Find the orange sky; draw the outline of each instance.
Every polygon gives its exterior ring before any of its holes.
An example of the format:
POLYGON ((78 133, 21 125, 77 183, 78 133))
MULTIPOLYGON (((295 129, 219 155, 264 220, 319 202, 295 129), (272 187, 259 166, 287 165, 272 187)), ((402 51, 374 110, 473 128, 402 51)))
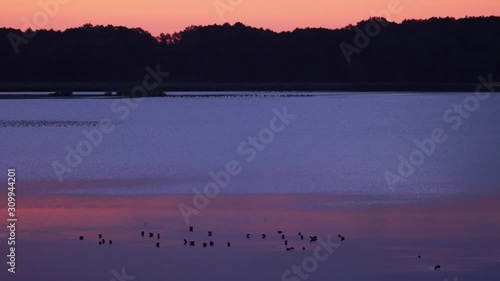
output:
POLYGON ((388 10, 388 6, 394 5, 395 7, 390 15, 393 21, 399 21, 410 18, 427 18, 435 16, 449 16, 456 17, 488 15, 500 15, 500 0, 330 0, 166 0, 21 0, 0 0, 0 27, 25 28, 29 26, 36 29, 61 29, 80 26, 85 23, 123 25, 129 27, 140 27, 156 35, 162 32, 169 33, 182 30, 189 25, 203 25, 228 22, 233 23, 238 21, 251 26, 269 28, 277 31, 292 30, 296 27, 319 27, 336 28, 368 18, 378 11, 388 10), (45 12, 40 3, 52 3, 47 5, 55 8, 49 9, 50 13, 45 12), (229 10, 218 13, 215 4, 223 9, 224 5, 229 10), (29 19, 30 24, 27 26, 23 18, 29 19))

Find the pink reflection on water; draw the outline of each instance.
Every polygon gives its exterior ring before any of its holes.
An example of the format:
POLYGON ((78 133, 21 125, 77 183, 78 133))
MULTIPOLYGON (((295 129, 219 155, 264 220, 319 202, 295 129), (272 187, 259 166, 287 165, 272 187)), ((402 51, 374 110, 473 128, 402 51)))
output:
POLYGON ((160 244, 164 247, 184 247, 181 239, 196 240, 199 248, 202 242, 214 241, 217 247, 226 247, 226 242, 231 242, 231 247, 256 251, 283 251, 286 247, 277 230, 283 231, 289 244, 299 250, 311 251, 316 245, 309 242, 308 235, 315 235, 324 238, 332 234, 336 239, 338 232, 346 236, 345 247, 356 244, 366 250, 368 255, 382 255, 388 271, 416 271, 427 270, 431 264, 447 263, 446 271, 475 270, 482 265, 496 261, 500 256, 499 242, 500 232, 500 208, 497 197, 479 197, 468 199, 439 200, 418 204, 390 204, 371 206, 360 204, 340 204, 347 202, 365 202, 376 198, 344 196, 314 195, 222 195, 211 200, 209 206, 191 218, 195 231, 190 233, 178 209, 179 203, 192 204, 192 195, 164 196, 81 196, 59 195, 41 196, 29 195, 24 197, 18 211, 19 223, 18 238, 30 240, 77 240, 80 235, 85 236, 85 243, 97 243, 97 236, 100 232, 107 240, 112 239, 114 244, 129 247, 153 247, 156 242, 156 233, 161 233, 160 244), (141 238, 140 231, 155 233, 155 238, 141 238), (305 235, 304 240, 299 239, 299 232, 305 235), (213 231, 213 237, 208 237, 207 231, 213 231), (267 235, 266 239, 261 238, 262 232, 267 235), (419 254, 424 257, 420 260, 415 257, 419 254), (245 238, 247 233, 251 235, 250 239, 245 238))

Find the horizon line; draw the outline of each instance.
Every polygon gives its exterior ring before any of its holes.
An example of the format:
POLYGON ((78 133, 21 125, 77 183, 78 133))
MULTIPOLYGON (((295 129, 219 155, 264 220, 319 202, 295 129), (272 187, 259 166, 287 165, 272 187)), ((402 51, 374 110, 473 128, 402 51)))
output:
POLYGON ((387 20, 386 18, 373 16, 354 23, 348 24, 342 27, 330 28, 332 27, 315 27, 311 26, 307 27, 296 27, 293 29, 281 30, 277 30, 260 26, 256 26, 248 25, 240 21, 210 24, 204 25, 195 25, 195 24, 187 26, 182 30, 171 33, 160 32, 159 34, 155 35, 148 30, 141 27, 133 27, 124 25, 104 24, 96 24, 89 22, 84 23, 79 26, 68 27, 64 29, 56 29, 52 28, 48 29, 44 28, 38 29, 28 28, 24 31, 20 28, 2 26, 0 29, 10 29, 19 30, 23 33, 30 29, 33 31, 49 31, 64 32, 68 30, 80 28, 90 24, 93 27, 103 26, 104 27, 110 26, 117 27, 123 27, 129 29, 140 29, 148 33, 154 37, 164 34, 171 34, 180 33, 186 30, 190 27, 198 27, 221 26, 228 25, 233 26, 237 24, 241 24, 247 27, 258 29, 269 30, 275 33, 281 33, 292 32, 296 30, 315 29, 340 30, 344 29, 350 26, 355 26, 362 22, 377 18, 385 19, 387 22, 400 24, 406 21, 427 21, 433 19, 448 19, 459 20, 479 18, 500 18, 500 15, 495 15, 490 15, 457 17, 449 16, 436 16, 425 18, 406 18, 402 20, 387 20))

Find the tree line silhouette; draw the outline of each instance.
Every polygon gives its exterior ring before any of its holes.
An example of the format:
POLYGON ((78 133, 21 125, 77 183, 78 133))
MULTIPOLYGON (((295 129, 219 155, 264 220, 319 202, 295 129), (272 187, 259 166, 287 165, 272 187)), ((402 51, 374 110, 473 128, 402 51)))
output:
POLYGON ((161 64, 161 70, 170 72, 169 81, 190 82, 377 82, 412 82, 419 83, 462 82, 476 82, 478 75, 493 73, 495 77, 500 74, 500 17, 489 17, 445 18, 433 18, 425 20, 406 20, 401 23, 389 22, 382 18, 372 18, 340 29, 310 28, 278 33, 268 29, 254 28, 238 23, 231 25, 190 26, 183 31, 171 34, 160 34, 157 38, 139 28, 132 28, 86 24, 81 27, 58 31, 50 30, 24 31, 8 28, 0 28, 0 82, 21 82, 52 81, 59 82, 140 80, 145 74, 145 66, 161 64), (382 28, 374 35, 374 22, 382 28))

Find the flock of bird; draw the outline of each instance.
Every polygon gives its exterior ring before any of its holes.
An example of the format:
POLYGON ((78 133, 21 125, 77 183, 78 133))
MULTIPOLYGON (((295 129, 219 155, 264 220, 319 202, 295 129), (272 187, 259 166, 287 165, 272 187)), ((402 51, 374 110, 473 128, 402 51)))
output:
MULTIPOLYGON (((99 241, 98 242, 99 245, 103 245, 106 244, 106 240, 102 238, 103 236, 102 234, 98 234, 99 241)), ((108 240, 109 245, 112 245, 112 240, 108 240)), ((79 240, 80 238, 80 240, 84 240, 84 236, 80 236, 79 240)))
MULTIPOLYGON (((285 251, 292 251, 296 249, 293 247, 288 247, 288 240, 282 230, 278 230, 276 234, 281 235, 281 240, 284 241, 285 251)), ((192 240, 183 239, 183 245, 188 245, 193 247, 196 245, 196 241, 192 240)), ((214 241, 210 241, 206 242, 202 242, 202 247, 212 247, 215 245, 214 241)), ((99 245, 103 245, 106 244, 106 240, 102 238, 103 236, 102 234, 98 234, 99 241, 98 242, 99 245)), ((317 242, 318 236, 309 236, 309 243, 317 242)), ((160 237, 160 233, 156 233, 156 237, 158 240, 155 245, 158 249, 160 246, 160 242, 159 242, 160 237)), ((304 240, 305 236, 300 231, 297 236, 300 237, 300 240, 304 240)), ((345 237, 338 233, 338 237, 341 242, 345 241, 345 237)), ((150 238, 155 238, 155 233, 149 231, 148 236, 150 238)), ((435 265, 433 270, 437 270, 441 269, 441 265, 435 265)), ((267 235, 263 233, 260 235, 261 239, 266 239, 267 235)), ((189 226, 189 232, 194 232, 194 226, 189 226)), ((213 231, 208 231, 208 237, 213 237, 213 231)), ((141 230, 141 236, 144 237, 146 236, 146 232, 141 230)), ((250 239, 251 235, 250 233, 246 233, 246 239, 250 239)), ((226 247, 231 247, 231 242, 226 242, 226 247)), ((84 240, 84 236, 80 236, 79 240, 84 240)), ((108 240, 109 245, 112 245, 112 240, 108 240)), ((417 258, 421 260, 421 255, 418 255, 417 258)), ((304 251, 307 249, 303 246, 302 249, 304 251)))
POLYGON ((89 127, 95 127, 100 125, 100 121, 80 121, 58 120, 0 120, 0 128, 7 127, 84 127, 82 126, 89 127))
MULTIPOLYGON (((285 251, 291 251, 296 249, 293 247, 289 247, 289 242, 282 230, 278 230, 276 234, 280 235, 283 242, 284 241, 285 251)), ((183 239, 183 245, 196 246, 196 241, 192 240, 183 239)), ((201 242, 202 247, 213 247, 216 243, 213 241, 209 241, 207 242, 201 242)), ((145 231, 141 231, 141 236, 144 237, 148 236, 150 238, 155 238, 155 233, 152 232, 146 233, 145 231)), ((99 245, 102 245, 106 244, 106 240, 102 238, 103 236, 102 234, 98 234, 99 241, 98 242, 99 245)), ((318 236, 309 236, 309 243, 317 242, 318 236)), ((160 233, 156 233, 156 239, 157 237, 158 241, 155 245, 159 248, 161 243, 159 241, 160 237, 160 233)), ((298 236, 301 240, 305 240, 305 235, 300 232, 299 231, 298 236)), ((261 239, 266 239, 268 235, 264 233, 260 235, 261 239)), ((213 237, 213 231, 208 231, 207 237, 213 237)), ((339 234, 338 236, 340 241, 344 241, 345 237, 339 234)), ((194 226, 189 226, 189 232, 194 232, 194 226)), ((250 239, 251 233, 246 233, 246 239, 250 239)), ((231 247, 231 242, 226 242, 226 247, 231 247)), ((80 236, 80 240, 84 240, 84 236, 80 236)), ((112 240, 108 240, 109 244, 112 245, 112 240)), ((306 248, 302 246, 302 250, 306 250, 306 248)))
MULTIPOLYGON (((291 251, 296 249, 293 247, 288 247, 288 240, 283 232, 283 231, 278 230, 276 234, 281 235, 281 238, 284 242, 286 252, 287 251, 291 251)), ((192 240, 183 239, 183 245, 195 246, 196 245, 196 241, 192 240)), ((210 246, 210 247, 214 246, 215 243, 212 241, 207 242, 202 242, 202 246, 205 247, 210 246)), ((311 243, 317 241, 318 236, 309 236, 310 242, 311 243)), ((298 236, 303 241, 305 236, 301 233, 299 231, 298 236)), ((262 240, 267 238, 267 234, 263 233, 260 236, 262 240)), ((208 231, 208 237, 212 237, 213 235, 213 231, 208 231)), ((194 228, 195 227, 191 226, 189 228, 189 232, 194 232, 194 228)), ((252 234, 248 233, 246 235, 246 239, 250 239, 251 235, 252 234)), ((231 247, 231 242, 226 242, 226 247, 231 247)), ((344 242, 345 238, 339 234, 339 238, 344 242)), ((302 247, 302 251, 303 250, 307 249, 304 247, 302 247)))

